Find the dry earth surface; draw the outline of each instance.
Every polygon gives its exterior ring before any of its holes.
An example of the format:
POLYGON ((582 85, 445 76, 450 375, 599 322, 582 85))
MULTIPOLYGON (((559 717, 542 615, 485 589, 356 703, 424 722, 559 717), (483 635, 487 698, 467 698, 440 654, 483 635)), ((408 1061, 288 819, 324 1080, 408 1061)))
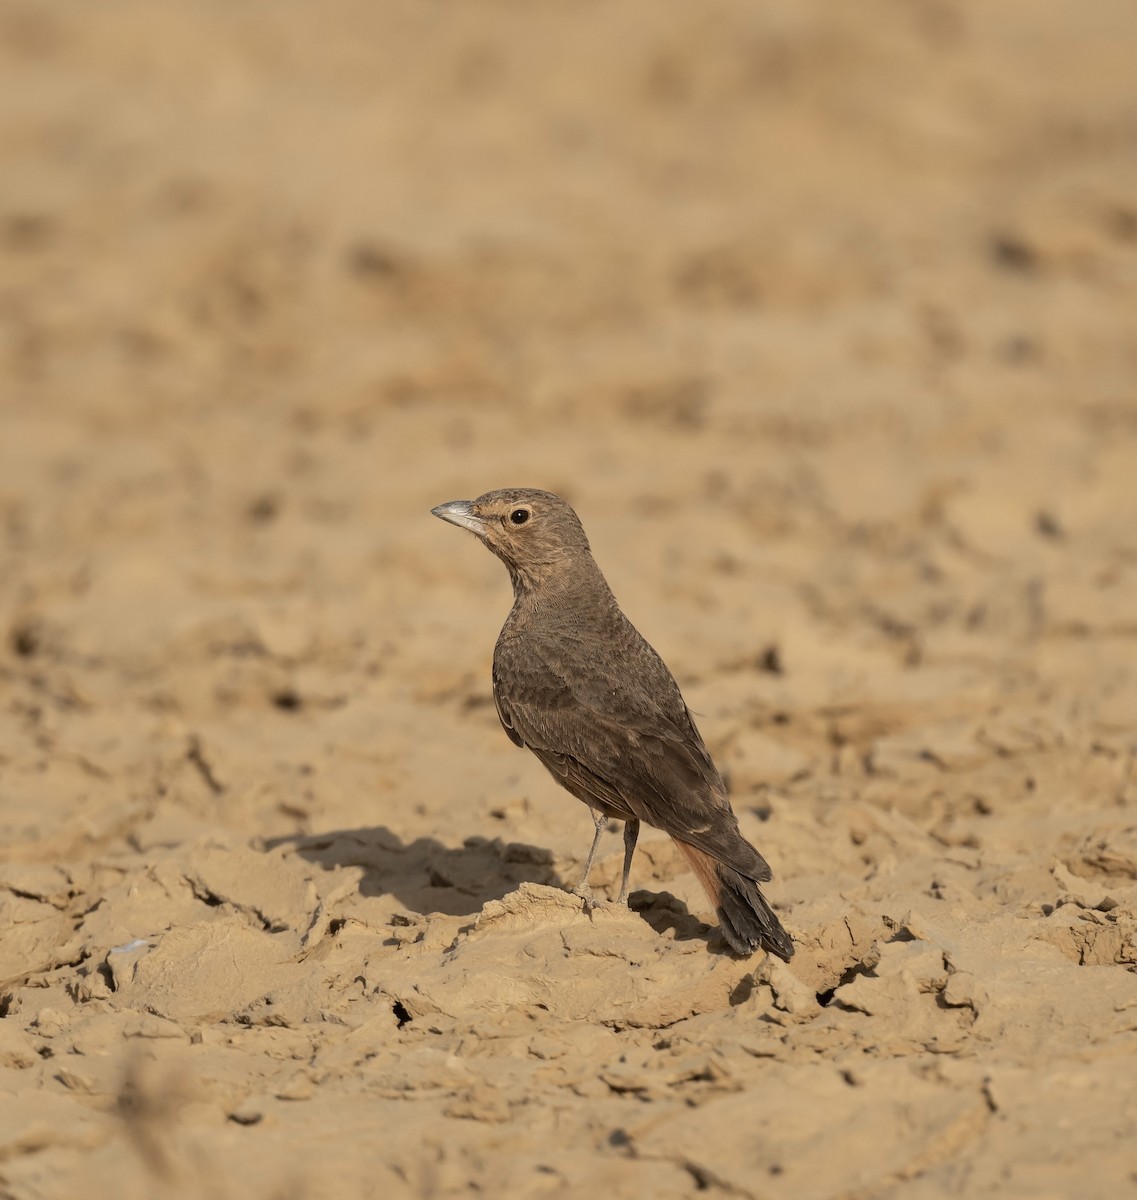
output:
MULTIPOLYGON (((1130 0, 1021 0, 495 2, 25 0, 0 10, 0 1197, 181 1197, 728 1196, 768 1199, 1118 1196, 1137 1192, 1137 239, 1137 14, 1130 0), (671 664, 730 783, 742 824, 776 868, 769 893, 799 945, 792 965, 729 956, 671 842, 648 833, 636 861, 631 908, 585 912, 559 888, 578 868, 591 832, 586 813, 501 735, 490 699, 489 654, 510 597, 501 564, 427 509, 504 484, 551 487, 576 504, 622 606, 671 664)), ((596 878, 613 889, 621 857, 613 829, 596 878)))

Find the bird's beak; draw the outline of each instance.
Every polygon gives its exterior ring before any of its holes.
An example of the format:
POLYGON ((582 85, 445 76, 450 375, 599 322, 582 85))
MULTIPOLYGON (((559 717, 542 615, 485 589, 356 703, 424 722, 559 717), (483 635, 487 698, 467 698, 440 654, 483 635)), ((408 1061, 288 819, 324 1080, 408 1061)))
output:
POLYGON ((472 502, 463 500, 449 502, 432 508, 432 514, 441 519, 479 535, 485 532, 485 522, 472 512, 472 502))

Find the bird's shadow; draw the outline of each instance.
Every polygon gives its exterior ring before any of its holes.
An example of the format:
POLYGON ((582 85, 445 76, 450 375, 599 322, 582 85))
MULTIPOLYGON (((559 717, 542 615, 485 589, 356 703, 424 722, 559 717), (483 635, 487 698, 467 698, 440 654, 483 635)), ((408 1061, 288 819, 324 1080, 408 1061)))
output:
POLYGON ((630 893, 628 900, 628 907, 648 924, 658 934, 663 935, 673 929, 675 941, 704 940, 707 944, 708 953, 730 955, 730 949, 717 927, 709 925, 690 912, 685 902, 668 892, 651 892, 644 889, 639 889, 630 893))
MULTIPOLYGON (((393 896, 410 912, 467 916, 479 912, 487 902, 501 898, 527 882, 564 889, 566 883, 554 865, 554 854, 544 847, 474 836, 466 838, 461 846, 449 847, 433 837, 419 837, 407 843, 385 825, 266 839, 266 849, 290 845, 299 856, 326 869, 355 866, 363 871, 358 890, 364 897, 393 896)), ((717 930, 690 913, 685 903, 669 892, 632 891, 628 907, 661 936, 673 929, 674 941, 705 940, 711 953, 729 952, 717 930)))
POLYGON ((499 899, 527 881, 557 887, 564 886, 550 850, 521 843, 505 843, 499 838, 468 837, 459 847, 449 847, 433 837, 419 837, 407 843, 385 825, 267 839, 266 849, 290 844, 298 855, 326 869, 357 866, 363 870, 358 892, 364 897, 393 896, 411 912, 464 916, 476 913, 490 900, 499 899))

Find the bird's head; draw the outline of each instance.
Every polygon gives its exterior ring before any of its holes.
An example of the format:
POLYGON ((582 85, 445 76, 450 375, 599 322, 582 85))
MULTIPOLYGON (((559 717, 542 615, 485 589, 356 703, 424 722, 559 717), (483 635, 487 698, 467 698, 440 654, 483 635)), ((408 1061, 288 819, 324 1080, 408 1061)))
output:
POLYGON ((589 543, 577 515, 564 500, 552 493, 536 489, 501 489, 486 493, 471 501, 454 501, 434 507, 431 512, 441 519, 475 533, 486 546, 505 563, 516 587, 533 587, 574 563, 588 563, 591 558, 589 543))

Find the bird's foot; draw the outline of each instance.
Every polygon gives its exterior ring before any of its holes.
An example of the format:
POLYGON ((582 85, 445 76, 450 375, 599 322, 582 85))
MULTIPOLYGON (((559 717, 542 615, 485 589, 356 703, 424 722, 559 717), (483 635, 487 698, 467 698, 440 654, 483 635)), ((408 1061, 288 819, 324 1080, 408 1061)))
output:
POLYGON ((587 884, 579 884, 570 889, 570 893, 583 901, 583 911, 588 914, 597 909, 611 907, 612 901, 596 896, 587 884))

